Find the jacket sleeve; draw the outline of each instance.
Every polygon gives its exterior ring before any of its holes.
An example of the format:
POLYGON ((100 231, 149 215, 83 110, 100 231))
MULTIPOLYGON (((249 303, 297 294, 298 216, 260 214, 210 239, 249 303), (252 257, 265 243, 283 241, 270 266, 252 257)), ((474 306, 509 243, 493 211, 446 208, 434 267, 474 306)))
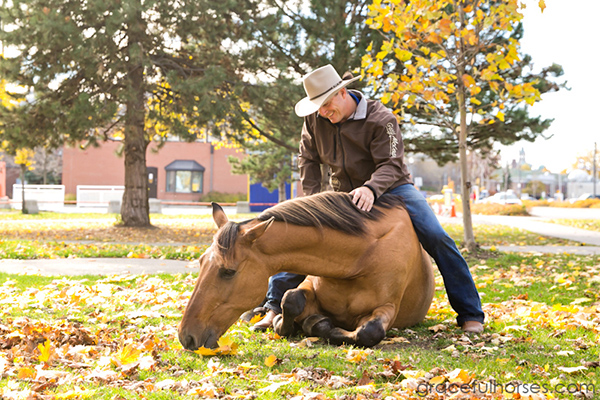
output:
POLYGON ((305 120, 302 130, 299 148, 299 153, 298 164, 302 189, 304 195, 312 195, 321 191, 321 161, 315 144, 314 135, 311 131, 305 119, 305 120))
POLYGON ((394 115, 390 113, 386 119, 375 128, 373 140, 370 144, 370 151, 376 167, 369 180, 363 183, 376 193, 374 194, 378 197, 384 193, 396 182, 403 180, 411 183, 408 170, 403 161, 404 155, 404 149, 402 137, 399 126, 394 115))

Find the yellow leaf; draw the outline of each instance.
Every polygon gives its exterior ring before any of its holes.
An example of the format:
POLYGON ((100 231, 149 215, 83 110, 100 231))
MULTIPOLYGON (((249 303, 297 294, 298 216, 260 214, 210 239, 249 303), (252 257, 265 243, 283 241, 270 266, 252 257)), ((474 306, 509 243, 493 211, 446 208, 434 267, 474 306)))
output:
POLYGON ((497 117, 500 121, 504 122, 504 116, 505 116, 503 112, 499 111, 496 115, 496 119, 497 117))
POLYGON ((397 60, 398 59, 403 62, 405 62, 411 59, 413 54, 412 52, 405 50, 399 49, 395 48, 397 49, 394 49, 397 60))
POLYGON ((444 376, 438 376, 429 380, 429 383, 432 385, 437 385, 443 383, 446 379, 446 377, 444 376))
POLYGON ((475 85, 476 83, 474 79, 471 75, 467 74, 462 75, 463 82, 467 88, 468 87, 475 85))
POLYGON ((217 343, 219 347, 218 346, 217 353, 226 355, 228 354, 232 355, 237 353, 237 349, 238 345, 235 343, 228 337, 224 336, 219 339, 217 343))
POLYGON ((53 351, 50 340, 45 340, 47 341, 43 344, 39 344, 38 346, 38 350, 39 348, 41 354, 38 357, 39 361, 46 363, 48 363, 49 360, 53 353, 53 351))
POLYGON ((214 350, 206 348, 203 346, 194 351, 194 352, 202 356, 213 356, 217 354, 218 353, 214 350))
POLYGON ((447 374, 448 379, 450 383, 457 383, 466 384, 470 383, 473 378, 476 374, 470 374, 466 371, 462 369, 456 369, 447 374))
POLYGON ((368 350, 350 349, 352 350, 347 350, 347 353, 346 360, 353 363, 360 363, 366 360, 368 355, 372 353, 368 350))
POLYGON ((544 11, 546 7, 545 0, 539 0, 539 6, 543 14, 543 10, 544 11))
POLYGON ((271 367, 276 364, 278 360, 276 356, 275 355, 271 355, 266 358, 265 359, 264 364, 269 367, 271 367))
POLYGON ((113 362, 118 366, 130 364, 136 362, 141 354, 141 351, 136 348, 134 344, 128 344, 119 351, 113 356, 113 362))
POLYGON ((17 376, 18 379, 33 379, 36 377, 36 373, 34 369, 26 367, 24 367, 19 369, 17 376))
POLYGON ((259 367, 248 362, 245 362, 238 365, 238 368, 240 368, 247 371, 252 369, 256 369, 259 367))
POLYGON ((258 314, 257 313, 254 317, 253 316, 249 322, 250 325, 253 325, 263 319, 264 315, 258 314))

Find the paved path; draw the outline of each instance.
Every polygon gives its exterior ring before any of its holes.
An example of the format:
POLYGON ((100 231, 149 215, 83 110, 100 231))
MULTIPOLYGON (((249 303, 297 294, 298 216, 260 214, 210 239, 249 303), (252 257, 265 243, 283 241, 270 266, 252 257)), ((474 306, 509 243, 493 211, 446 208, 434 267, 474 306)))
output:
MULTIPOLYGON (((503 225, 518 228, 545 236, 566 239, 582 243, 578 246, 495 246, 500 251, 520 252, 553 253, 566 253, 587 255, 594 254, 600 254, 600 232, 585 230, 548 222, 545 222, 544 218, 538 217, 502 216, 473 215, 473 224, 503 225)), ((439 217, 440 222, 445 223, 457 223, 462 224, 462 214, 455 218, 443 217, 439 217)))
POLYGON ((185 273, 196 272, 199 266, 197 261, 186 261, 151 259, 105 258, 65 258, 59 259, 16 260, 6 259, 0 260, 0 272, 13 273, 34 274, 47 276, 62 275, 104 275, 127 274, 185 273))

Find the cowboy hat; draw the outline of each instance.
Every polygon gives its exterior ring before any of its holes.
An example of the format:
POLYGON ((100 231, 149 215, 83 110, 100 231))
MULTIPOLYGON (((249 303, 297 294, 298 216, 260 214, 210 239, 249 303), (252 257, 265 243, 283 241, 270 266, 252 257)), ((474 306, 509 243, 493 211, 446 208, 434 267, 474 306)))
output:
POLYGON ((326 65, 315 70, 303 77, 303 83, 307 96, 298 102, 295 107, 295 111, 298 116, 303 117, 311 114, 315 112, 328 100, 336 93, 343 88, 360 78, 360 76, 348 79, 342 79, 332 65, 326 65))

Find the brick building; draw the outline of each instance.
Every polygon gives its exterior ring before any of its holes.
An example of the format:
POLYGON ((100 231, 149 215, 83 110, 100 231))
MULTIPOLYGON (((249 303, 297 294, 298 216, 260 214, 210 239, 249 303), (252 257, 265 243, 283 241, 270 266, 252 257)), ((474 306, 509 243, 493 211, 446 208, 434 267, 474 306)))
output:
MULTIPOLYGON (((231 167, 227 160, 228 156, 243 157, 243 153, 227 148, 216 149, 211 143, 195 142, 190 143, 173 141, 168 141, 159 150, 155 143, 149 146, 146 156, 150 197, 168 201, 194 202, 199 200, 201 195, 211 192, 232 193, 248 193, 248 175, 235 175, 231 173, 231 167)), ((90 147, 86 149, 65 146, 63 150, 62 183, 65 187, 65 194, 76 194, 77 185, 124 185, 124 159, 118 153, 121 146, 120 142, 106 142, 97 147, 90 147)))

